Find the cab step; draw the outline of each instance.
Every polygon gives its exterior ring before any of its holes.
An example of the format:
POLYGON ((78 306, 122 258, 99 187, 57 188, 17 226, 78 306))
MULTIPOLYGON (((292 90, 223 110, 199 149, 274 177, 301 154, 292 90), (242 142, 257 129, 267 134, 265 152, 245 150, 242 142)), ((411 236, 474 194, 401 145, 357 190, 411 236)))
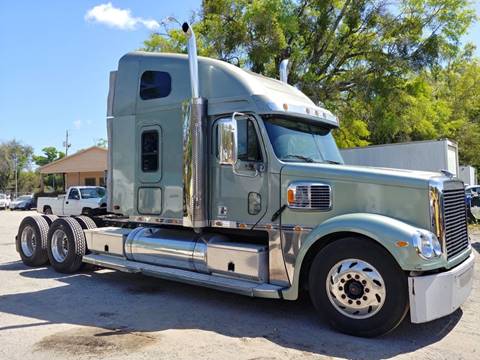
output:
POLYGON ((253 297, 274 298, 278 299, 282 298, 282 292, 285 288, 275 285, 238 279, 217 275, 204 274, 191 271, 149 264, 127 260, 128 259, 113 256, 96 254, 83 255, 83 262, 103 267, 130 273, 139 273, 150 276, 191 284, 253 297))

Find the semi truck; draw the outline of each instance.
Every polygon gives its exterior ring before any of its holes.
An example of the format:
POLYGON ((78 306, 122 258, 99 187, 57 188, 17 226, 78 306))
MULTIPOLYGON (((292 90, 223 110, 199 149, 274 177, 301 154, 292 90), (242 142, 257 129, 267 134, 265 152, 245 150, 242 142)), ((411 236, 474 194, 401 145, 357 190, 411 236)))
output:
POLYGON ((441 173, 345 166, 331 132, 339 126, 339 120, 328 110, 318 106, 294 86, 287 84, 286 62, 281 63, 280 80, 265 77, 218 60, 197 56, 195 36, 187 22, 182 27, 188 39, 188 55, 178 54, 134 52, 121 57, 116 71, 111 72, 107 111, 108 152, 107 209, 105 214, 88 217, 30 216, 22 221, 16 238, 17 250, 26 266, 43 266, 49 262, 55 270, 64 273, 76 272, 85 264, 192 284, 254 297, 294 300, 303 292, 308 292, 315 308, 332 326, 342 332, 365 337, 377 336, 393 330, 408 314, 412 323, 423 323, 451 314, 465 302, 472 288, 474 257, 468 236, 463 183, 448 173, 441 173))

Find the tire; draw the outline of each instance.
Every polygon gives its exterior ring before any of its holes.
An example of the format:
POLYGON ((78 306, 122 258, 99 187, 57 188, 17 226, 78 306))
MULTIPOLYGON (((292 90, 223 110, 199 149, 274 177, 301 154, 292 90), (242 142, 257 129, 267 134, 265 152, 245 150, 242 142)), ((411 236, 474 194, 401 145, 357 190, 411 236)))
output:
POLYGON ((58 216, 54 215, 41 215, 47 222, 49 227, 57 218, 58 220, 58 216))
POLYGON ((89 229, 93 229, 97 228, 97 227, 95 223, 91 218, 87 216, 82 215, 80 216, 76 216, 75 219, 79 223, 83 230, 89 229))
POLYGON ((365 337, 373 337, 385 334, 393 330, 402 322, 408 311, 408 290, 407 277, 387 250, 370 239, 349 237, 334 242, 326 246, 315 256, 309 272, 309 286, 311 299, 316 309, 335 329, 351 335, 365 337))
POLYGON ((47 249, 48 257, 53 268, 57 271, 63 273, 73 273, 77 271, 81 268, 83 255, 85 255, 86 249, 86 243, 82 228, 76 220, 68 217, 59 218, 53 222, 49 229, 47 243, 47 249))
POLYGON ((46 215, 53 215, 53 212, 50 206, 45 206, 43 210, 43 213, 46 215))
POLYGON ((18 233, 16 237, 16 247, 24 264, 28 266, 35 267, 44 265, 48 262, 47 247, 47 243, 48 225, 47 221, 40 216, 29 216, 24 218, 20 225, 18 233))

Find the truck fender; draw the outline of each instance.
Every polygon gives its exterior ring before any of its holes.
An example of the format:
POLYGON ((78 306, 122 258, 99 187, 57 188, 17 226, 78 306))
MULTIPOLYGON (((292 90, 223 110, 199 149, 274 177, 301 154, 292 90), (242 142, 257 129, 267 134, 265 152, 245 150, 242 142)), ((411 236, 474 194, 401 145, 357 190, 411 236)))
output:
POLYGON ((401 221, 382 215, 367 213, 353 213, 334 217, 316 226, 308 235, 302 244, 295 261, 294 272, 291 287, 283 292, 284 299, 297 299, 300 281, 301 268, 306 255, 312 246, 318 242, 330 240, 334 237, 342 238, 342 234, 362 235, 376 241, 388 251, 404 271, 412 271, 419 270, 418 265, 423 270, 438 268, 442 261, 442 257, 430 260, 425 260, 419 257, 413 242, 413 237, 420 231, 427 231, 401 221))

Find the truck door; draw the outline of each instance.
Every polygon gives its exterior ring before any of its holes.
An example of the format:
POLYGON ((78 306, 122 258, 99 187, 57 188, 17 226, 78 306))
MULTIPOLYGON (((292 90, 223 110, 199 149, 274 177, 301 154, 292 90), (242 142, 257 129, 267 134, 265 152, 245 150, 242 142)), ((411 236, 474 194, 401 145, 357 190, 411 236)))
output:
POLYGON ((71 188, 65 199, 64 208, 64 215, 79 215, 81 212, 81 206, 80 193, 78 189, 76 188, 71 188))
POLYGON ((266 165, 266 155, 256 119, 252 116, 237 118, 238 138, 238 161, 235 169, 229 165, 220 165, 218 159, 218 125, 219 118, 214 123, 212 129, 211 169, 212 175, 210 185, 211 203, 210 218, 214 221, 214 225, 225 226, 236 227, 237 225, 251 227, 257 223, 266 213, 268 201, 268 183, 265 171, 266 165), (226 225, 220 222, 227 221, 226 225))

